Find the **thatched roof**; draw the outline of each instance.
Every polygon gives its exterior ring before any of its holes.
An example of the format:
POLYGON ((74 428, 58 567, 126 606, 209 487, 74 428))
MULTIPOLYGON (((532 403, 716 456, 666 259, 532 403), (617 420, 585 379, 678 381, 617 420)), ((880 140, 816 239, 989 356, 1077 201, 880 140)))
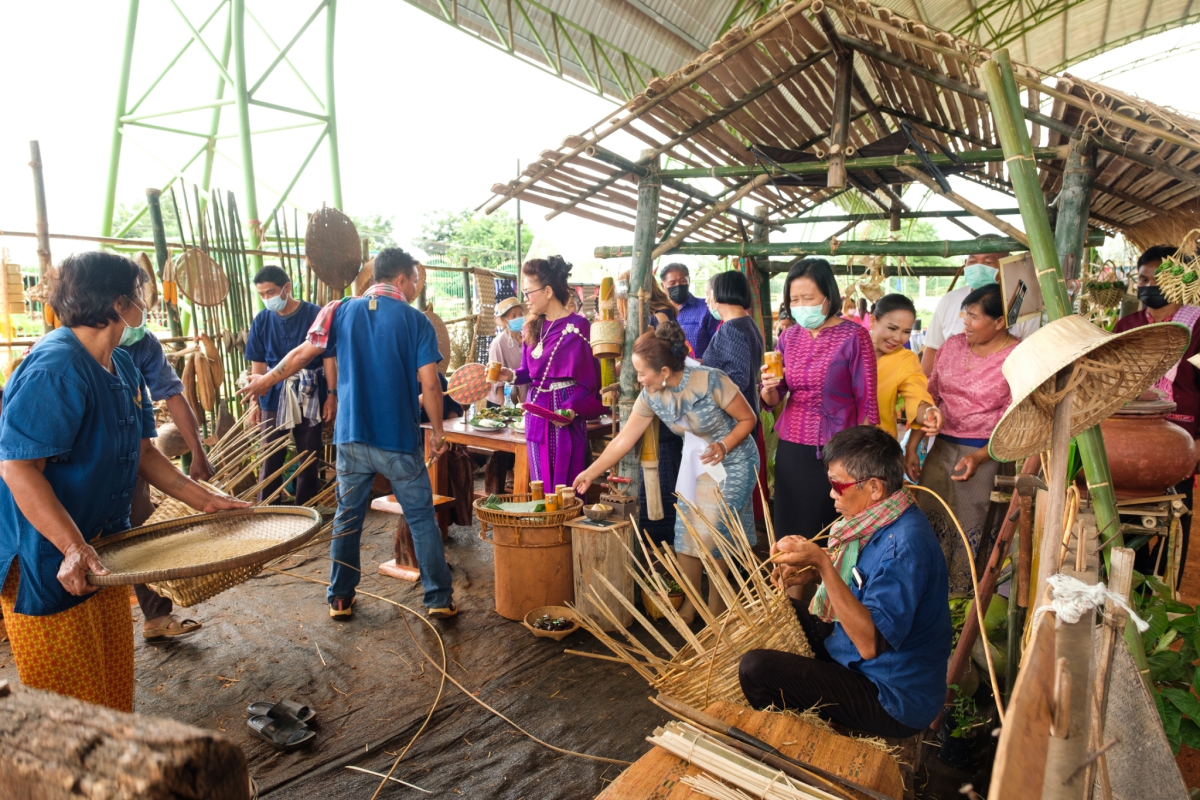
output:
MULTIPOLYGON (((702 55, 669 76, 652 80, 648 88, 599 123, 540 155, 518 180, 493 186, 489 212, 515 197, 551 209, 548 218, 567 212, 632 230, 637 201, 635 153, 610 154, 606 140, 620 130, 669 161, 669 166, 710 170, 731 165, 766 168, 779 151, 799 151, 825 158, 834 116, 835 50, 842 48, 854 51, 855 75, 849 142, 856 150, 877 145, 906 122, 926 138, 921 147, 965 157, 999 147, 976 69, 991 53, 956 36, 898 16, 865 0, 786 3, 746 29, 734 28, 702 55)), ((1100 146, 1092 223, 1139 239, 1138 231, 1152 221, 1178 217, 1200 193, 1200 122, 1070 76, 1055 77, 1014 61, 1030 109, 1043 109, 1033 116, 1033 146, 1062 146, 1073 132, 1086 131, 1100 146)), ((663 180, 659 226, 693 227, 692 240, 723 241, 742 237, 753 215, 730 210, 697 224, 715 201, 741 196, 766 207, 769 220, 792 217, 830 198, 837 191, 796 181, 759 179, 748 183, 754 170, 718 179, 728 188, 707 194, 680 179, 663 180)), ((887 207, 894 199, 886 183, 895 177, 870 170, 851 172, 853 184, 887 207)), ((1004 190, 1003 168, 994 160, 959 171, 965 177, 1004 190)), ((1062 160, 1043 161, 1047 196, 1054 196, 1063 166, 1062 160)))

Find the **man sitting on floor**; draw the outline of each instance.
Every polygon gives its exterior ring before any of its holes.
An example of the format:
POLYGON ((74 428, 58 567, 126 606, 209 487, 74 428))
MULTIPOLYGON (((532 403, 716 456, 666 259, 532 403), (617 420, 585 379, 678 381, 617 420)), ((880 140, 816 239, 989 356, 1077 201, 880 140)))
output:
POLYGON ((877 736, 901 738, 912 736, 932 722, 942 708, 946 689, 944 677, 952 639, 945 558, 926 518, 904 487, 904 454, 894 437, 873 426, 855 426, 835 435, 822 450, 837 510, 844 516, 831 529, 828 550, 800 536, 785 536, 771 549, 777 563, 774 580, 786 587, 815 656, 811 658, 773 650, 752 650, 741 659, 739 674, 743 694, 754 708, 773 706, 801 710, 813 708, 820 716, 845 727, 877 736), (809 608, 800 600, 809 584, 819 584, 809 608))

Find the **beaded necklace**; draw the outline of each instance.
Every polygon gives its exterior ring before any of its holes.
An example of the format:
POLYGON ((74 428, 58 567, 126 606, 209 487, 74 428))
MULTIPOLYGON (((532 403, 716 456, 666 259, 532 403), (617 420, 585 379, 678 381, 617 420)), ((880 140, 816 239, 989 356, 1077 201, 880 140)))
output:
MULTIPOLYGON (((540 386, 533 388, 535 395, 548 391, 545 387, 549 378, 554 357, 562 343, 566 339, 568 334, 574 334, 583 338, 579 328, 569 321, 551 351, 544 370, 540 386)), ((532 350, 531 355, 536 359, 540 360, 543 350, 543 343, 548 334, 550 326, 559 320, 556 320, 546 323, 543 327, 542 335, 536 347, 532 350)), ((567 319, 568 315, 559 319, 567 319)))

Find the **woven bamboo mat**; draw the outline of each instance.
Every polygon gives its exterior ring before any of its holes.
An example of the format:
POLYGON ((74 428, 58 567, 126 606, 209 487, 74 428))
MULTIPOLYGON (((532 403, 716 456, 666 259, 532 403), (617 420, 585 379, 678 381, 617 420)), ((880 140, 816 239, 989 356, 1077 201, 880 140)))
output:
MULTIPOLYGON (((899 768, 892 756, 877 747, 816 727, 791 714, 750 710, 730 703, 718 702, 707 707, 707 712, 773 745, 786 755, 797 758, 900 800, 903 794, 903 782, 899 768)), ((702 771, 659 747, 655 747, 626 770, 598 796, 596 800, 681 800, 697 797, 692 789, 679 781, 686 775, 698 775, 702 771)))

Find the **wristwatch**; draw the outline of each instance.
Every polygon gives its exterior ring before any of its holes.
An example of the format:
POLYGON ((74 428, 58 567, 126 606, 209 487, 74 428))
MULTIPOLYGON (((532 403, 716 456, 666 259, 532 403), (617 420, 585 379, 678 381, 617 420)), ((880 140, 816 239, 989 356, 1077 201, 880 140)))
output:
POLYGON ((332 388, 328 390, 329 395, 336 398, 338 395, 338 391, 336 388, 332 388))

